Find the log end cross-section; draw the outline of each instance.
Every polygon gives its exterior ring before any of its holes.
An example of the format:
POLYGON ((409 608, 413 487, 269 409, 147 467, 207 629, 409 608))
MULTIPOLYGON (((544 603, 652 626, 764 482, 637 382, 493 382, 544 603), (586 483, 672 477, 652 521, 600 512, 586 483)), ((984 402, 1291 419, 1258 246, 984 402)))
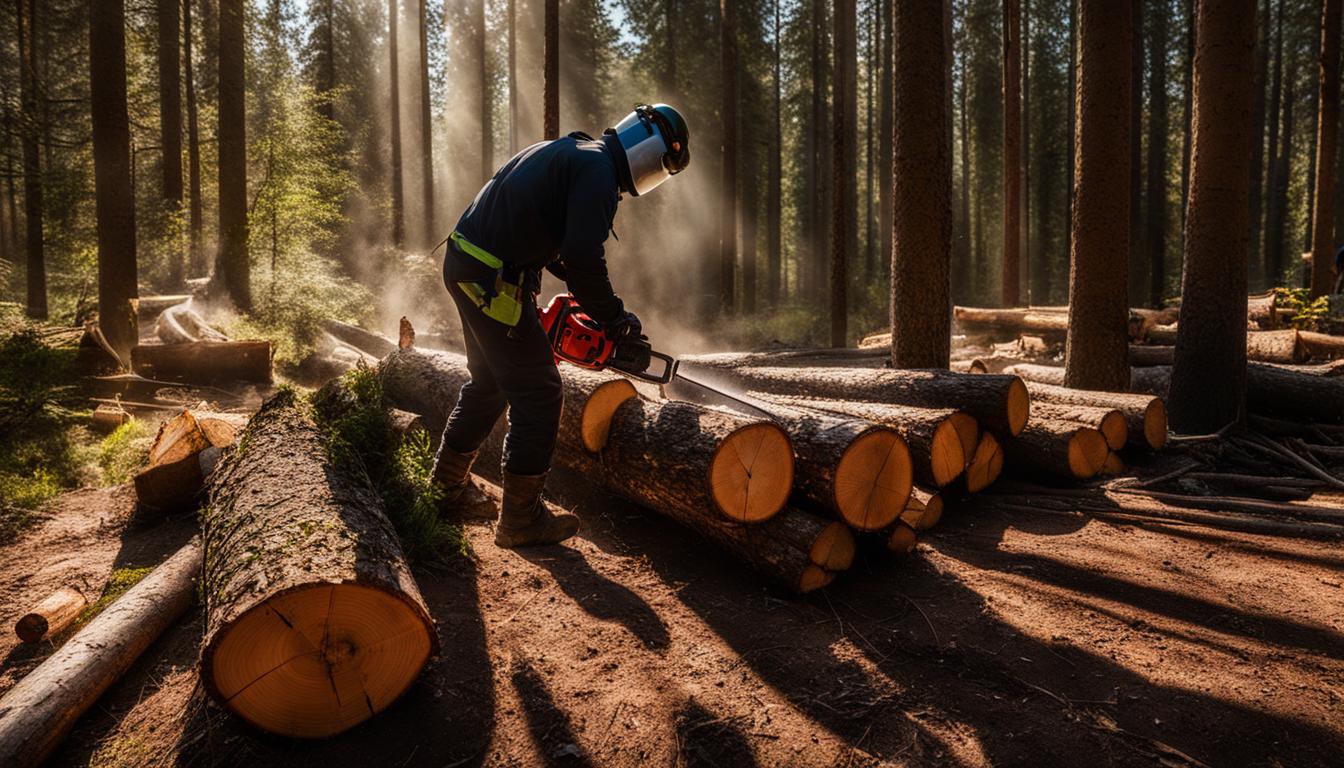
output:
POLYGON ((887 526, 903 510, 913 482, 909 448, 901 437, 890 429, 876 428, 867 431, 851 442, 836 465, 834 473, 834 491, 836 507, 847 523, 859 530, 876 530, 887 526))
POLYGON ((792 445, 783 430, 773 423, 755 422, 735 430, 721 441, 710 460, 709 473, 710 489, 716 505, 730 519, 746 523, 761 522, 779 512, 792 487, 794 466, 792 445))

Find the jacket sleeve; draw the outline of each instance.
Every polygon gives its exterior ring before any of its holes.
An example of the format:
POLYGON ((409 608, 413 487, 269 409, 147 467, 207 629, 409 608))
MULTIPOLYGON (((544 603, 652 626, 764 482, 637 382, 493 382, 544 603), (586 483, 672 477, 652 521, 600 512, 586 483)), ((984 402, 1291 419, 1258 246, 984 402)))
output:
POLYGON ((565 238, 560 248, 559 259, 566 274, 565 281, 579 303, 591 317, 600 322, 610 322, 620 317, 624 311, 623 303, 614 291, 609 278, 605 259, 604 244, 612 225, 618 201, 617 185, 609 167, 599 163, 590 163, 575 177, 568 194, 565 238))

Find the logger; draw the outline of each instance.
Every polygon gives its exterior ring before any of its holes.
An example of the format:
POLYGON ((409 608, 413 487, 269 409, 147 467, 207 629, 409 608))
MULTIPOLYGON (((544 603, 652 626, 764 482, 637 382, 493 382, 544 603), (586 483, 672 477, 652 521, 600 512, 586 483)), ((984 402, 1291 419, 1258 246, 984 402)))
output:
POLYGON ((505 163, 480 190, 445 242, 444 282, 461 320, 471 378, 461 390, 440 442, 432 477, 442 487, 446 511, 478 517, 493 517, 494 505, 469 480, 473 459, 507 406, 510 432, 505 442, 502 493, 494 543, 505 548, 559 543, 577 533, 580 521, 573 514, 551 512, 540 500, 556 445, 564 390, 550 341, 535 306, 543 267, 565 282, 603 336, 615 342, 640 339, 642 324, 617 295, 609 277, 603 248, 622 195, 643 196, 688 167, 690 157, 688 124, 677 110, 665 104, 639 105, 598 139, 579 133, 532 145, 505 163))

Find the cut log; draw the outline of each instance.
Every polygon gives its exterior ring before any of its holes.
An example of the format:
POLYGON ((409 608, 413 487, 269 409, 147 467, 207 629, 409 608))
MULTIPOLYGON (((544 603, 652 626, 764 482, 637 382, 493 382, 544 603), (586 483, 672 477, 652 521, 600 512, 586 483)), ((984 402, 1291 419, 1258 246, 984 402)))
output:
POLYGON ((342 732, 385 709, 409 687, 439 645, 434 625, 377 495, 329 465, 319 432, 307 410, 290 391, 270 399, 249 423, 238 451, 230 456, 212 479, 210 501, 204 513, 206 624, 200 671, 206 689, 219 704, 261 729, 289 736, 319 738, 342 732))
POLYGON ((180 304, 167 309, 160 314, 155 324, 155 334, 165 344, 182 344, 203 341, 229 341, 227 336, 211 326, 187 304, 180 304))
POLYGON ((855 399, 928 408, 952 408, 966 411, 979 422, 980 427, 1007 435, 1016 435, 1027 422, 1030 405, 1028 392, 1021 380, 1013 376, 975 375, 930 369, 803 368, 767 367, 725 365, 721 369, 743 382, 753 391, 792 396, 804 395, 843 400, 855 399))
POLYGON ((795 449, 795 487, 803 497, 833 514, 856 530, 873 531, 887 527, 905 508, 913 483, 911 453, 902 437, 893 429, 868 420, 760 400, 753 405, 769 413, 787 434, 795 449))
POLYGON ((1279 326, 1279 316, 1277 304, 1277 294, 1272 291, 1262 294, 1248 296, 1247 316, 1248 324, 1253 325, 1263 330, 1273 330, 1279 326))
POLYGON ((83 592, 73 587, 65 586, 52 593, 17 621, 15 630, 20 640, 26 643, 36 643, 46 638, 57 635, 72 624, 89 602, 83 592))
POLYGON ((1116 451, 1110 451, 1104 464, 1098 474, 1109 475, 1115 475, 1122 474, 1128 471, 1128 467, 1124 461, 1116 451))
POLYGON ((132 415, 119 405, 100 404, 96 407, 90 418, 90 426, 94 431, 104 434, 109 434, 132 419, 132 415))
POLYGON ((43 762, 62 741, 81 715, 127 670, 140 654, 191 606, 195 598, 195 578, 203 565, 201 545, 193 540, 101 612, 51 656, 24 677, 0 700, 0 766, 35 766, 43 762))
MULTIPOLYGON (((1130 447, 1158 450, 1165 445, 1167 438, 1167 411, 1161 396, 1141 396, 1130 393, 1112 393, 1066 388, 1062 386, 1063 368, 1035 365, 1019 365, 1012 368, 1012 372, 1025 380, 1034 400, 1059 404, 1097 407, 1120 410, 1124 415, 1128 428, 1128 443, 1130 447)), ((1143 376, 1141 372, 1166 370, 1169 381, 1169 368, 1152 367, 1131 369, 1131 381, 1143 376)))
POLYGON ((1042 312, 1029 309, 998 309, 958 306, 953 309, 953 319, 957 328, 968 334, 985 334, 1018 335, 1024 333, 1058 336, 1066 334, 1068 323, 1067 314, 1048 311, 1042 312))
POLYGON ((1177 332, 1175 323, 1158 325, 1149 329, 1145 337, 1146 341, 1154 345, 1174 346, 1176 342, 1176 336, 1177 332))
POLYGON ((925 489, 916 486, 912 491, 910 498, 905 509, 900 516, 900 521, 917 531, 923 531, 932 528, 941 518, 943 511, 943 501, 941 496, 938 492, 925 489))
POLYGON ((132 370, 144 377, 207 384, 216 382, 239 381, 267 383, 271 381, 271 344, 267 341, 238 341, 223 342, 201 341, 186 344, 142 345, 131 348, 132 370))
POLYGON ((138 320, 143 323, 153 320, 168 308, 183 304, 191 299, 192 295, 158 295, 139 297, 137 305, 138 320))
POLYGON ((1308 351, 1301 345, 1298 331, 1294 329, 1270 331, 1247 331, 1247 360, 1288 364, 1305 362, 1309 357, 1308 351))
POLYGON ((1119 409, 1088 405, 1051 402, 1044 398, 1035 396, 1033 391, 1033 420, 1044 419, 1077 423, 1099 430, 1103 435, 1110 450, 1115 451, 1124 447, 1128 441, 1129 429, 1124 413, 1119 409))
POLYGON ((897 522, 886 535, 884 543, 887 549, 894 553, 903 555, 912 552, 917 542, 917 533, 915 529, 902 522, 897 522))
POLYGON ((914 479, 938 487, 946 486, 963 472, 967 462, 959 429, 967 429, 966 424, 974 431, 976 421, 967 414, 949 409, 930 409, 863 402, 819 399, 751 392, 750 396, 761 401, 787 407, 827 412, 869 421, 886 426, 900 435, 907 445, 912 464, 914 479))
POLYGON ((1344 337, 1316 332, 1302 331, 1299 335, 1299 340, 1307 359, 1318 360, 1331 360, 1344 359, 1344 337))
POLYGON ((372 356, 379 358, 385 357, 398 349, 397 344, 383 335, 354 325, 334 320, 321 320, 321 327, 328 333, 343 343, 372 356))
POLYGON ((1139 366, 1143 367, 1157 365, 1171 365, 1174 359, 1174 346, 1144 345, 1131 344, 1129 348, 1129 358, 1131 366, 1139 366))
POLYGON ((994 483, 1002 473, 1005 455, 1001 442, 990 432, 983 432, 963 476, 965 491, 969 493, 979 493, 994 483))
POLYGON ((233 445, 247 421, 247 415, 184 411, 163 424, 150 448, 148 467, 135 476, 134 484, 140 505, 149 511, 166 512, 191 508, 199 497, 208 478, 222 457, 222 449, 233 445))
POLYGON ((1071 422, 1034 417, 1021 434, 1005 443, 1004 450, 1007 458, 1016 473, 1018 469, 1057 478, 1085 480, 1094 477, 1103 467, 1110 451, 1105 438, 1098 430, 1071 422))

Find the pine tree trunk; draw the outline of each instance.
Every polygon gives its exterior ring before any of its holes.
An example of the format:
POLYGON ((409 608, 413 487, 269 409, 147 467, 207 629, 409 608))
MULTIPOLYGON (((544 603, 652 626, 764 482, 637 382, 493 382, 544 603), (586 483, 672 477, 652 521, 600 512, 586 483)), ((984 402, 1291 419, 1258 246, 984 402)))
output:
POLYGON ((1191 153, 1191 138, 1193 127, 1193 67, 1196 37, 1195 11, 1196 5, 1195 0, 1185 0, 1185 17, 1187 25, 1185 40, 1185 53, 1183 63, 1183 125, 1181 169, 1180 226, 1182 248, 1183 252, 1189 187, 1189 177, 1191 153))
POLYGON ((391 168, 392 242, 398 248, 403 246, 405 238, 402 146, 401 139, 401 119, 398 38, 400 0, 388 0, 389 89, 389 128, 391 152, 390 164, 391 168))
POLYGON ((1145 245, 1148 251, 1149 287, 1147 292, 1148 306, 1161 308, 1165 291, 1166 269, 1165 265, 1167 216, 1166 160, 1168 139, 1168 108, 1166 87, 1167 27, 1169 23, 1168 0, 1159 0, 1151 5, 1155 16, 1149 25, 1151 37, 1149 84, 1150 103, 1147 170, 1146 229, 1145 245))
MULTIPOLYGON (((960 94, 959 99, 960 121, 960 158, 961 162, 960 215, 961 228, 957 238, 957 267, 952 273, 957 282, 954 294, 960 300, 970 296, 972 287, 972 253, 971 184, 969 139, 968 80, 967 54, 963 52, 960 57, 960 94)), ((894 240, 890 257, 895 266, 894 240)), ((893 158, 893 178, 896 176, 893 158)), ((895 194, 893 190, 893 217, 895 194)))
POLYGON ((1074 204, 1073 187, 1076 177, 1077 153, 1077 111, 1078 98, 1077 81, 1078 59, 1078 4, 1081 0, 1069 0, 1069 57, 1067 95, 1068 112, 1067 129, 1067 164, 1068 183, 1070 191, 1065 197, 1065 256, 1072 262, 1074 230, 1074 204))
POLYGON ((759 187, 755 180, 756 174, 748 173, 741 191, 742 294, 742 313, 750 317, 756 310, 758 249, 758 217, 759 187))
POLYGON ((1003 218, 1003 256, 1001 302, 1004 307, 1016 307, 1020 302, 1021 175, 1022 152, 1021 119, 1021 71, 1020 8, 1018 0, 1003 0, 1003 218))
MULTIPOLYGON (((180 209, 183 198, 182 178, 181 113, 180 9, 180 0, 157 0, 158 42, 157 51, 162 181, 162 195, 164 206, 169 213, 175 213, 180 209)), ((175 286, 181 284, 184 266, 180 254, 172 254, 169 264, 169 282, 175 286)))
POLYGON ((1169 401, 1173 426, 1177 432, 1208 433, 1245 418, 1246 399, 1246 272, 1249 171, 1250 114, 1253 100, 1254 0, 1203 0, 1198 11, 1199 40, 1196 60, 1195 127, 1188 231, 1182 289, 1182 302, 1169 401))
POLYGON ((894 91, 892 281, 892 365, 898 368, 947 368, 950 357, 950 264, 952 227, 949 140, 947 132, 946 42, 944 14, 938 4, 897 2, 895 12, 894 91))
POLYGON ((1249 227, 1250 247, 1250 264, 1256 276, 1255 283, 1263 273, 1263 253, 1261 249, 1261 228, 1264 182, 1264 153, 1270 34, 1270 0, 1257 0, 1258 17, 1255 59, 1251 146, 1249 227))
POLYGON ((1066 382, 1071 388, 1122 391, 1128 380, 1128 364, 1126 266, 1129 262, 1130 196, 1127 191, 1132 140, 1130 115, 1132 10, 1123 3, 1080 3, 1079 22, 1080 59, 1077 100, 1077 140, 1069 303, 1069 323, 1066 346, 1066 382))
POLYGON ((737 8, 734 0, 720 0, 720 23, 720 73, 721 95, 720 109, 722 145, 719 214, 719 310, 724 315, 731 315, 734 310, 737 226, 737 34, 736 26, 737 8))
POLYGON ((780 0, 773 0, 774 20, 774 57, 772 89, 773 95, 773 127, 774 140, 769 150, 769 194, 767 216, 767 264, 766 299, 770 306, 775 306, 782 296, 782 174, 782 88, 782 61, 780 0))
POLYGON ((187 126, 188 155, 189 231, 190 270, 192 275, 198 275, 205 270, 202 248, 203 212, 198 115, 193 56, 192 6, 195 0, 183 0, 183 49, 187 126))
POLYGON ((809 37, 811 48, 811 99, 810 154, 808 159, 812 180, 809 200, 813 201, 808 210, 810 236, 806 256, 807 296, 819 302, 823 294, 822 266, 825 249, 827 220, 825 216, 826 208, 821 202, 826 200, 827 186, 824 179, 825 157, 825 125, 826 81, 824 68, 825 0, 811 0, 811 28, 809 37))
POLYGON ((559 0, 544 0, 543 99, 543 138, 547 140, 559 138, 559 0))
POLYGON ((894 95, 893 65, 892 0, 878 0, 880 17, 879 32, 879 64, 880 70, 878 99, 879 109, 877 136, 878 169, 878 234, 879 246, 878 259, 882 276, 889 276, 892 256, 893 210, 893 107, 894 95))
POLYGON ((1313 207, 1311 293, 1313 297, 1332 293, 1335 282, 1333 253, 1335 244, 1334 220, 1334 204, 1335 184, 1330 174, 1335 169, 1338 135, 1340 85, 1340 52, 1341 0, 1325 0, 1322 16, 1317 133, 1315 161, 1315 202, 1313 207))
POLYGON ((35 45, 31 35, 35 10, 35 0, 15 0, 17 47, 21 107, 19 125, 22 147, 26 248, 26 315, 34 319, 46 319, 48 315, 44 237, 43 182, 41 169, 38 138, 40 85, 37 81, 35 45))
POLYGON ((1294 152, 1293 148, 1295 135, 1294 126, 1296 100, 1297 64, 1291 61, 1285 66, 1279 153, 1275 161, 1274 186, 1271 216, 1266 228, 1267 248, 1271 249, 1276 279, 1286 278, 1287 287, 1301 287, 1301 271, 1297 260, 1293 254, 1285 254, 1287 220, 1289 215, 1289 192, 1294 152))
POLYGON ((875 95, 875 67, 878 56, 877 50, 880 21, 878 17, 880 10, 878 3, 872 3, 873 20, 868 33, 865 49, 865 70, 864 145, 865 179, 863 208, 865 220, 864 255, 864 280, 872 280, 876 273, 875 206, 877 198, 875 187, 874 126, 876 114, 875 95))
POLYGON ((1284 118, 1282 99, 1283 77, 1283 21, 1285 0, 1278 0, 1275 24, 1275 49, 1272 81, 1268 113, 1269 133, 1267 158, 1269 170, 1266 186, 1267 198, 1263 234, 1262 258, 1266 285, 1271 287, 1279 284, 1282 272, 1281 252, 1276 243, 1274 232, 1278 228, 1280 192, 1279 132, 1284 118))
POLYGON ((219 246, 215 270, 228 298, 243 313, 252 310, 248 245, 248 219, 245 90, 245 65, 246 51, 245 26, 246 4, 241 0, 220 0, 218 27, 218 167, 219 246))
POLYGON ((99 329, 112 347, 123 359, 138 340, 137 317, 133 303, 138 294, 134 194, 131 180, 130 131, 127 104, 124 0, 101 0, 90 5, 90 83, 98 244, 99 329))
POLYGON ((492 177, 495 170, 493 155, 494 144, 493 105, 493 91, 489 74, 488 45, 485 9, 485 0, 477 0, 473 5, 473 31, 477 35, 475 39, 479 70, 480 100, 478 108, 480 112, 480 135, 481 183, 492 177))
POLYGON ((1147 250, 1145 246, 1142 210, 1142 159, 1144 45, 1143 0, 1131 0, 1131 19, 1130 91, 1128 116, 1130 121, 1129 198, 1129 233, 1128 286, 1129 306, 1144 306, 1148 279, 1147 250))
POLYGON ((1019 191, 1020 241, 1019 299, 1029 304, 1033 302, 1031 289, 1032 281, 1031 270, 1032 264, 1030 204, 1031 156, 1030 109, 1031 36, 1030 29, 1031 5, 1029 0, 1022 0, 1023 6, 1021 11, 1022 33, 1020 44, 1021 56, 1021 88, 1022 92, 1021 125, 1021 165, 1019 191))
POLYGON ((335 120, 334 91, 336 87, 334 8, 336 0, 322 0, 322 12, 321 48, 317 51, 318 61, 318 79, 317 90, 322 99, 319 105, 319 114, 327 120, 335 120))
POLYGON ((856 23, 855 0, 836 0, 833 16, 834 58, 834 86, 832 110, 832 185, 830 282, 830 342, 833 347, 847 346, 848 292, 848 269, 854 253, 852 233, 856 230, 856 214, 854 193, 856 160, 856 23))
POLYGON ((420 155, 423 216, 423 244, 429 246, 437 241, 433 147, 433 134, 431 114, 429 69, 429 56, 426 13, 428 0, 418 0, 418 31, 420 126, 420 155))

